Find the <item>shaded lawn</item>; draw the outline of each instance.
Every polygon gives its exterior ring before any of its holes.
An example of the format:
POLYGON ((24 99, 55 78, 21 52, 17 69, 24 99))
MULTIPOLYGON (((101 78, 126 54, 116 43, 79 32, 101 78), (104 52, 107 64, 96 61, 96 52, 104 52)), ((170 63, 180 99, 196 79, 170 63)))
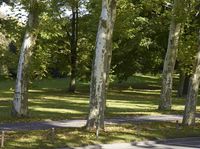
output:
MULTIPOLYGON (((96 139, 94 131, 89 132, 82 128, 78 129, 73 128, 67 129, 56 129, 55 143, 52 143, 50 130, 30 131, 26 131, 6 132, 6 137, 5 148, 19 148, 23 149, 30 148, 46 148, 69 147, 80 146, 90 144, 102 143, 125 142, 147 140, 151 140, 180 137, 196 136, 200 136, 200 123, 198 122, 195 127, 180 127, 177 130, 177 125, 174 123, 160 122, 152 122, 148 123, 141 123, 117 125, 107 125, 105 131, 100 132, 99 140, 96 139)), ((78 92, 75 94, 66 93, 67 80, 63 79, 50 79, 48 80, 37 81, 31 84, 29 96, 30 96, 29 104, 30 114, 30 118, 20 119, 15 119, 10 116, 11 102, 12 102, 14 81, 5 80, 0 82, 0 123, 6 122, 29 121, 53 120, 70 119, 83 119, 87 117, 89 98, 89 85, 86 83, 80 83, 78 86, 78 92)), ((161 112, 157 110, 157 107, 160 94, 160 77, 137 75, 125 82, 120 83, 116 82, 111 83, 111 86, 107 96, 107 104, 106 117, 122 117, 140 115, 173 114, 182 114, 185 100, 181 98, 175 98, 176 92, 173 90, 173 104, 172 111, 165 111, 161 112)), ((198 111, 200 111, 198 106, 198 111)))
POLYGON ((82 128, 77 129, 73 128, 67 129, 56 129, 55 131, 54 144, 52 140, 51 130, 29 131, 7 132, 6 137, 5 147, 12 149, 18 148, 23 149, 31 148, 29 149, 48 148, 54 148, 82 146, 90 144, 110 143, 121 142, 130 142, 146 140, 157 140, 169 138, 191 137, 200 136, 200 122, 194 127, 181 127, 181 126, 177 128, 175 123, 166 123, 153 122, 149 123, 130 124, 116 125, 108 125, 105 129, 105 131, 101 131, 97 140, 94 131, 89 132, 82 128))
MULTIPOLYGON (((71 94, 66 92, 68 83, 66 79, 48 79, 34 82, 30 84, 29 100, 30 118, 20 119, 12 118, 10 114, 11 108, 11 104, 13 96, 14 81, 5 80, 1 80, 0 87, 0 122, 32 121, 52 120, 71 119, 85 119, 87 115, 88 110, 89 96, 89 83, 79 83, 77 93, 75 94, 71 94)), ((135 75, 135 76, 126 81, 120 83, 116 82, 111 83, 110 89, 107 96, 107 104, 106 117, 119 117, 141 115, 152 115, 165 113, 170 114, 175 113, 182 114, 184 106, 184 99, 179 98, 175 98, 175 91, 174 94, 172 111, 165 111, 161 112, 157 110, 157 107, 160 94, 159 86, 160 82, 160 76, 153 76, 135 75)))

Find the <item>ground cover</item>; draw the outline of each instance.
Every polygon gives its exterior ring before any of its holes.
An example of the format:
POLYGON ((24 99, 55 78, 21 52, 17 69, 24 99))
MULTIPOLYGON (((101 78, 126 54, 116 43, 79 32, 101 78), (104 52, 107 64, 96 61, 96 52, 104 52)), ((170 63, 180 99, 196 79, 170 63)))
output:
MULTIPOLYGON (((68 146, 79 146, 88 144, 101 143, 122 142, 126 142, 150 139, 157 139, 192 136, 200 136, 200 126, 199 122, 195 127, 184 128, 180 126, 177 130, 177 124, 173 123, 162 123, 155 122, 153 123, 127 124, 121 125, 110 125, 106 127, 106 130, 100 133, 99 139, 96 139, 95 132, 87 132, 83 129, 56 129, 55 143, 53 144, 51 140, 50 130, 30 131, 26 131, 6 132, 6 148, 50 148, 68 146)), ((18 119, 11 117, 10 112, 13 95, 14 81, 6 80, 1 80, 0 87, 0 123, 6 123, 38 121, 72 119, 85 119, 88 111, 89 95, 89 83, 79 82, 77 91, 74 95, 67 92, 67 79, 45 79, 47 80, 42 80, 31 83, 29 97, 30 95, 29 105, 30 113, 30 117, 22 119, 18 119)), ((135 75, 126 81, 121 82, 117 81, 112 81, 107 97, 107 103, 106 118, 124 117, 129 117, 141 115, 179 114, 183 113, 185 98, 176 98, 176 85, 174 86, 173 97, 173 106, 171 111, 158 111, 157 107, 160 94, 160 76, 140 75, 135 75)), ((200 112, 200 107, 198 106, 196 111, 200 112)))
MULTIPOLYGON (((30 85, 29 100, 30 118, 20 119, 16 119, 12 118, 10 113, 13 96, 14 81, 7 80, 5 81, 1 81, 0 86, 0 123, 22 121, 35 121, 50 120, 73 119, 85 119, 87 115, 88 110, 89 96, 89 83, 79 83, 78 89, 76 94, 71 94, 66 92, 68 83, 66 79, 49 79, 47 80, 42 80, 34 82, 30 85)), ((182 114, 184 106, 185 99, 176 97, 175 91, 174 91, 172 111, 165 111, 161 112, 157 110, 158 103, 160 91, 160 78, 157 76, 149 76, 137 75, 125 82, 117 83, 116 82, 112 83, 109 91, 107 97, 107 104, 106 117, 119 117, 139 115, 147 115, 167 113, 172 114, 182 114)))

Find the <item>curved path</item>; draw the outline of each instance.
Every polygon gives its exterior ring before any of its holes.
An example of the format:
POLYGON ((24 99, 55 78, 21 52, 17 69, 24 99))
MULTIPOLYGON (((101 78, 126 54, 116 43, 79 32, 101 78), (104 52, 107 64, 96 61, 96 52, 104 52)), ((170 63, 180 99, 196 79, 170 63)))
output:
MULTIPOLYGON (((146 141, 140 142, 124 143, 106 144, 91 145, 83 147, 77 147, 73 149, 194 149, 200 148, 200 138, 198 137, 191 137, 189 138, 185 138, 171 139, 155 141, 146 141)), ((71 149, 73 148, 59 148, 62 149, 71 149)))
MULTIPOLYGON (((14 123, 0 124, 0 130, 10 131, 17 130, 40 130, 54 128, 79 128, 85 126, 86 122, 86 120, 61 120, 59 121, 51 121, 37 122, 21 123, 23 122, 18 123, 14 123)), ((182 119, 182 115, 158 115, 156 116, 142 116, 123 118, 117 118, 107 119, 105 120, 105 124, 112 124, 129 123, 148 122, 152 122, 156 121, 160 122, 164 121, 168 122, 173 121, 181 121, 182 119)))

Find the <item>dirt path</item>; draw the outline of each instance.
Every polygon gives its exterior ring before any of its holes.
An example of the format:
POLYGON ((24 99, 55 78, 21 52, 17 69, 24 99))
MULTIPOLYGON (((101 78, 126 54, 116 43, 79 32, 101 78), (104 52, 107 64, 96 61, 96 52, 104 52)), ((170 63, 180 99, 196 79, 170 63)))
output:
MULTIPOLYGON (((15 130, 40 130, 54 128, 79 128, 85 126, 86 122, 86 120, 61 120, 59 121, 48 121, 40 122, 18 123, 14 123, 0 124, 0 130, 10 131, 15 130)), ((158 115, 156 116, 143 116, 124 118, 117 118, 107 119, 105 120, 105 124, 112 124, 129 123, 148 122, 152 122, 156 121, 160 122, 165 121, 181 121, 182 119, 182 115, 158 115)))

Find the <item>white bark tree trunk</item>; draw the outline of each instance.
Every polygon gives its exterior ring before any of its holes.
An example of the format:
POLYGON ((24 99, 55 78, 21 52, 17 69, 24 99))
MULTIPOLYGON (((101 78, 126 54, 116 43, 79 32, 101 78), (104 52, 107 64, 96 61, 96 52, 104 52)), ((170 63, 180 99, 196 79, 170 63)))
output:
POLYGON ((30 10, 29 15, 26 32, 24 38, 21 49, 20 54, 17 73, 16 85, 15 90, 13 103, 12 114, 14 116, 20 117, 29 115, 28 114, 28 90, 29 74, 28 69, 30 60, 32 53, 32 49, 35 43, 37 35, 38 17, 39 13, 38 8, 38 1, 36 0, 30 0, 30 10))
POLYGON ((193 76, 191 77, 189 86, 187 100, 185 106, 184 114, 183 119, 183 125, 194 125, 195 123, 196 104, 198 94, 200 79, 200 30, 199 33, 199 38, 198 45, 199 43, 198 52, 196 58, 196 66, 193 76))
POLYGON ((114 19, 113 14, 116 10, 116 0, 102 0, 102 10, 100 18, 99 26, 96 41, 96 47, 95 58, 93 63, 93 67, 91 79, 90 94, 90 106, 88 118, 87 123, 87 129, 93 129, 97 124, 99 128, 104 128, 104 119, 105 101, 106 83, 108 72, 109 65, 108 54, 110 49, 111 51, 111 45, 110 47, 112 35, 114 24, 113 17, 114 19))
POLYGON ((171 108, 171 100, 172 86, 172 82, 173 80, 172 75, 174 70, 174 66, 175 66, 178 49, 179 35, 180 35, 181 25, 180 21, 176 21, 178 20, 177 18, 179 17, 177 13, 178 9, 183 9, 179 6, 181 2, 182 4, 181 0, 174 0, 174 5, 172 18, 170 26, 170 29, 168 41, 168 45, 167 52, 165 58, 163 70, 162 79, 162 84, 160 100, 159 107, 160 110, 170 110, 171 108))

